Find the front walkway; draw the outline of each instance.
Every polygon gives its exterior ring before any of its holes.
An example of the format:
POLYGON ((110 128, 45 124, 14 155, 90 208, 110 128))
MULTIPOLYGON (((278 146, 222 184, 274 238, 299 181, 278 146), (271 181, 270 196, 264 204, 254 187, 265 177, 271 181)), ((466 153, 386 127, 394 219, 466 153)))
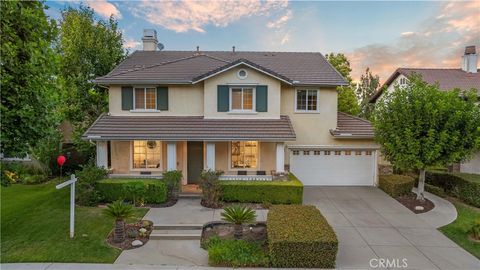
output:
MULTIPOLYGON (((424 196, 428 199, 433 202, 435 206, 432 210, 425 213, 419 214, 418 215, 421 219, 433 226, 433 227, 438 228, 449 224, 456 220, 457 216, 457 212, 455 206, 449 201, 428 192, 424 192, 424 196)), ((414 188, 413 191, 416 192, 416 188, 414 188)))

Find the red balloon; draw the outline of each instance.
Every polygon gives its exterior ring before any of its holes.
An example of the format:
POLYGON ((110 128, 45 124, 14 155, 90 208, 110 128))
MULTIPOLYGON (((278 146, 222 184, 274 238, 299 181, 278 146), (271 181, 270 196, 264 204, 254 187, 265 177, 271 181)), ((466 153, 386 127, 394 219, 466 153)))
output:
POLYGON ((57 157, 57 162, 59 166, 63 166, 64 162, 65 164, 66 158, 66 157, 62 155, 61 155, 57 157))

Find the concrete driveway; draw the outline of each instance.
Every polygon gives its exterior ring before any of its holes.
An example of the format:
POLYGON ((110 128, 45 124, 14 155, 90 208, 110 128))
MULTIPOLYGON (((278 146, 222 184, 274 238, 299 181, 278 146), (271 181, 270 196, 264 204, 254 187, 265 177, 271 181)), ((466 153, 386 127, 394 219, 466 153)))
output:
POLYGON ((401 268, 406 269, 480 269, 480 261, 453 242, 436 229, 379 189, 372 187, 304 187, 304 204, 309 204, 317 206, 333 227, 339 240, 339 251, 337 257, 337 268, 367 269, 372 268, 381 269, 381 259, 392 261, 397 265, 390 264, 389 269, 401 268))

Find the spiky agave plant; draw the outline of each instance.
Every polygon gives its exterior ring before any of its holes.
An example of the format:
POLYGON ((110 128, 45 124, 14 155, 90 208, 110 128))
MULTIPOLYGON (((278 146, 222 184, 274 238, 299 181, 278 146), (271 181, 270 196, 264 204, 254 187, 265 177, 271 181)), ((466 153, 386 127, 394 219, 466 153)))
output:
POLYGON ((234 206, 225 207, 223 212, 221 214, 223 220, 234 224, 234 237, 237 239, 241 239, 243 235, 243 224, 248 223, 253 223, 256 219, 256 215, 255 211, 248 207, 244 206, 236 205, 232 205, 234 206))
POLYGON ((110 204, 108 204, 106 209, 104 209, 104 213, 108 216, 115 218, 114 241, 118 243, 125 241, 125 219, 132 217, 134 213, 132 205, 124 203, 122 200, 118 200, 110 204))

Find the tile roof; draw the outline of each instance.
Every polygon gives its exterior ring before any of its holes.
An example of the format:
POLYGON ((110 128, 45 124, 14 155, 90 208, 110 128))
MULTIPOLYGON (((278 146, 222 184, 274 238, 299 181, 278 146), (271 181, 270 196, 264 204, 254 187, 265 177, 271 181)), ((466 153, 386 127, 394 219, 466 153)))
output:
POLYGON ((379 90, 370 98, 370 102, 375 102, 381 95, 384 89, 388 87, 401 74, 405 76, 409 76, 415 73, 421 75, 424 81, 430 84, 438 83, 441 91, 448 91, 457 88, 464 90, 469 90, 473 88, 477 89, 480 96, 480 72, 474 73, 469 73, 459 69, 445 69, 423 68, 398 68, 387 80, 379 90))
POLYGON ((83 135, 83 139, 102 140, 171 140, 208 141, 252 140, 267 141, 291 141, 296 139, 295 133, 288 116, 283 116, 279 119, 206 119, 202 116, 110 116, 104 113, 95 122, 83 135))
POLYGON ((337 126, 335 130, 330 130, 330 132, 334 137, 341 138, 374 138, 374 130, 372 124, 368 121, 364 119, 358 117, 352 116, 342 112, 337 112, 337 126))
POLYGON ((247 62, 262 70, 284 79, 292 84, 299 85, 313 85, 330 86, 347 85, 346 81, 328 62, 323 55, 319 53, 297 52, 256 52, 198 51, 136 51, 109 73, 102 77, 96 78, 95 82, 101 84, 146 83, 176 83, 189 84, 214 72, 228 67, 237 61, 247 62))

